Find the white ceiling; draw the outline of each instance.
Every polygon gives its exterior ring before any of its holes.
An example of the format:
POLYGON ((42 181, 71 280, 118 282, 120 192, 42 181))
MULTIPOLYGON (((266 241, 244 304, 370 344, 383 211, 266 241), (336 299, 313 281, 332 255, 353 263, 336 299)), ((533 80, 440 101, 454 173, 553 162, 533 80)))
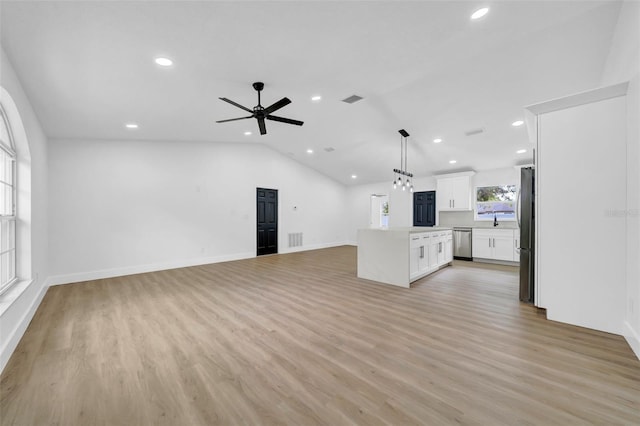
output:
POLYGON ((532 161, 525 127, 513 128, 510 123, 523 117, 523 106, 598 86, 621 5, 610 1, 499 1, 402 2, 398 1, 196 2, 141 1, 0 2, 1 42, 20 79, 48 136, 55 139, 158 140, 249 143, 262 143, 345 184, 392 181, 392 169, 400 166, 400 127, 409 131, 409 170, 418 176, 469 169, 482 170, 509 166, 532 161), (258 102, 251 82, 264 81, 262 105, 266 106, 287 95, 293 102, 276 114, 305 121, 303 128, 267 121, 268 135, 260 136, 254 119, 216 125, 216 120, 243 116, 247 113, 217 99, 224 96, 251 108, 258 102), (489 4, 491 12, 479 21, 469 20, 472 11, 489 4), (161 69, 152 61, 163 54, 176 62, 170 69, 161 69), (365 99, 350 105, 340 101, 355 93, 365 99), (464 132, 484 127, 484 134, 467 137, 464 132), (125 122, 140 123, 136 131, 124 129, 125 122), (309 97, 322 94, 322 101, 314 104, 309 97), (515 154, 520 147, 529 149, 526 154, 515 154), (438 136, 445 140, 438 145, 431 141, 438 136), (327 154, 324 147, 336 148, 327 154))

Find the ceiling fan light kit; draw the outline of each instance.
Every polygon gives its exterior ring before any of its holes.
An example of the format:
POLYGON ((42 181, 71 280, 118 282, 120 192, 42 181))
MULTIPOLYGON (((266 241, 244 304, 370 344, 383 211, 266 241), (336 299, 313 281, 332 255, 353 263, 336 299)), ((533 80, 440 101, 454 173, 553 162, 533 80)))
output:
POLYGON ((261 105, 261 92, 264 88, 264 82, 254 82, 252 85, 254 89, 258 92, 258 103, 252 110, 231 100, 223 97, 218 98, 247 112, 251 113, 251 115, 243 117, 229 119, 216 121, 217 123, 221 123, 252 118, 256 118, 261 135, 267 134, 265 120, 277 121, 283 123, 301 126, 304 125, 302 121, 276 116, 272 115, 272 113, 291 103, 291 100, 286 97, 283 98, 266 108, 261 105))
POLYGON ((393 169, 394 174, 393 187, 395 190, 399 186, 401 186, 402 190, 405 191, 407 190, 412 193, 414 189, 412 182, 413 174, 407 171, 407 139, 409 134, 405 129, 400 129, 399 132, 401 136, 401 160, 399 169, 393 169), (406 177, 406 181, 404 181, 404 177, 406 177))

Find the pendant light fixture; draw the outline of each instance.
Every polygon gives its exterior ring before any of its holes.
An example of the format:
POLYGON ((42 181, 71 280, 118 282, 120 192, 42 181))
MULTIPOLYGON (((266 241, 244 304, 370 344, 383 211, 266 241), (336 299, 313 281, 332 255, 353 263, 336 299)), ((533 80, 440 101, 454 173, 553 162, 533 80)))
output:
POLYGON ((413 185, 411 179, 413 178, 413 174, 407 171, 407 137, 410 135, 403 128, 399 132, 401 136, 401 158, 400 169, 393 169, 394 175, 393 188, 396 189, 400 186, 403 191, 413 192, 413 185))

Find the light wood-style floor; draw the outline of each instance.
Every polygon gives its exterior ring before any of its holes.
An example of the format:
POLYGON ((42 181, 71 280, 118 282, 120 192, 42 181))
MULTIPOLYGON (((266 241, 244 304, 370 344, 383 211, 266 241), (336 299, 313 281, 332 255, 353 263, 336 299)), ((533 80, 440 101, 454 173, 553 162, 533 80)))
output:
POLYGON ((460 262, 418 282, 410 290, 381 285, 355 278, 356 248, 341 247, 51 287, 1 378, 1 425, 179 425, 290 424, 295 425, 460 424, 508 425, 523 424, 640 424, 640 364, 622 337, 547 321, 542 313, 517 301, 517 269, 460 262))

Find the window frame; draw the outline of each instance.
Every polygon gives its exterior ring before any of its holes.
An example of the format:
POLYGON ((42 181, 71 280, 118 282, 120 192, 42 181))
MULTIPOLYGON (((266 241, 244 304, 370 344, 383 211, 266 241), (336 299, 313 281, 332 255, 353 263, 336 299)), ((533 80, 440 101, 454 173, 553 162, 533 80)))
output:
MULTIPOLYGON (((11 214, 3 214, 0 210, 0 294, 4 293, 14 284, 18 281, 17 270, 18 261, 17 256, 17 185, 17 155, 10 123, 2 105, 0 103, 0 125, 6 129, 6 133, 7 141, 2 136, 5 132, 0 132, 0 151, 3 170, 6 164, 10 164, 11 170, 8 174, 4 170, 0 175, 0 185, 9 187, 11 191, 10 201, 11 205, 11 214), (9 271, 5 279, 6 267, 9 271), (9 176, 10 182, 5 181, 9 176)), ((4 198, 4 189, 1 194, 4 198)))
POLYGON ((517 199, 518 185, 511 183, 508 184, 494 185, 489 185, 475 186, 473 198, 474 220, 482 222, 490 221, 494 221, 494 215, 488 214, 490 215, 482 216, 479 213, 479 209, 478 207, 480 203, 487 203, 498 202, 496 201, 478 201, 478 190, 483 188, 502 187, 514 187, 514 200, 504 201, 503 202, 513 202, 513 217, 502 217, 504 216, 497 217, 497 221, 504 221, 506 222, 517 221, 516 215, 517 213, 517 199))

